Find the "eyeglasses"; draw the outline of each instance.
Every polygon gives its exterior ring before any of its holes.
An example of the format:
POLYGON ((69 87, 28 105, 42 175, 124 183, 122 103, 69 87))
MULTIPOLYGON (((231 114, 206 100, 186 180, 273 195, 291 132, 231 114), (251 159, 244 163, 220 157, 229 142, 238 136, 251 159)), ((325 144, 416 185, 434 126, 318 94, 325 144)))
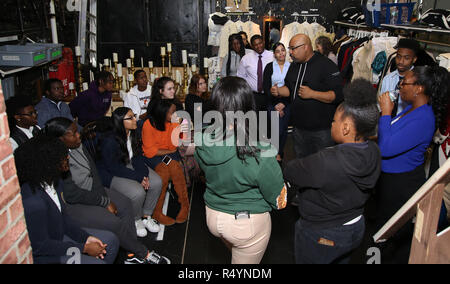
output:
POLYGON ((125 120, 131 120, 136 119, 137 115, 133 115, 133 116, 126 118, 122 119, 125 120))
POLYGON ((305 45, 307 44, 302 44, 300 45, 299 45, 295 47, 289 47, 287 48, 291 51, 295 51, 294 50, 305 45))
POLYGON ((24 113, 18 115, 20 115, 29 116, 38 115, 38 112, 36 111, 35 111, 28 113, 24 113))

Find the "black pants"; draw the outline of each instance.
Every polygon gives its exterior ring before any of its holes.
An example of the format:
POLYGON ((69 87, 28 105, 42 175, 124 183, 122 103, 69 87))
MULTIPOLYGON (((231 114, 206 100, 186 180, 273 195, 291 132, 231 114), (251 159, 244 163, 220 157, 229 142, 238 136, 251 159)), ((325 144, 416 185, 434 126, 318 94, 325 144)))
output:
POLYGON ((301 159, 316 153, 328 147, 336 145, 331 136, 331 129, 313 131, 295 128, 293 133, 294 145, 294 149, 297 159, 301 159))
MULTIPOLYGON (((425 175, 424 166, 422 165, 410 172, 402 173, 386 173, 382 172, 378 182, 376 194, 376 226, 377 230, 381 229, 384 225, 417 191, 425 182, 425 175)), ((402 227, 382 248, 382 263, 407 263, 409 258, 411 243, 414 230, 414 225, 410 221, 402 227)))
POLYGON ((138 258, 143 258, 148 254, 148 249, 143 244, 138 241, 137 236, 133 210, 130 199, 129 199, 115 190, 105 189, 110 199, 116 206, 118 211, 118 215, 114 215, 105 208, 98 206, 81 205, 81 204, 72 205, 68 204, 67 207, 67 212, 75 221, 79 223, 81 227, 89 227, 94 229, 98 229, 110 231, 116 234, 120 242, 120 246, 129 252, 134 253, 138 258))
POLYGON ((359 247, 363 239, 365 230, 365 221, 363 216, 357 223, 347 226, 341 225, 333 228, 321 229, 317 229, 311 228, 305 224, 300 220, 297 221, 295 228, 295 256, 297 264, 348 264, 350 261, 351 253, 359 247), (319 240, 327 240, 329 243, 322 244, 319 240))
POLYGON ((270 123, 268 120, 265 126, 264 124, 264 127, 261 127, 260 114, 260 112, 264 112, 264 114, 262 114, 262 117, 267 118, 267 115, 268 111, 267 106, 268 102, 267 101, 267 96, 263 93, 259 93, 255 92, 253 93, 256 107, 257 114, 256 112, 257 118, 257 136, 260 141, 259 137, 267 138, 268 136, 267 130, 269 129, 268 123, 270 123), (261 130, 265 128, 265 131, 261 130))

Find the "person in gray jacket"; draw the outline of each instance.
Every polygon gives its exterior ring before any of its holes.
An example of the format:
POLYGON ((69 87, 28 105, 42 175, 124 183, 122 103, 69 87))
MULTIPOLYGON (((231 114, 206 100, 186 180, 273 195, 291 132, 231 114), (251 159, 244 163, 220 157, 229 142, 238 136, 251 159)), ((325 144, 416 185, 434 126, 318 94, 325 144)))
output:
POLYGON ((69 148, 69 162, 70 170, 64 180, 64 188, 63 193, 64 199, 67 204, 67 211, 69 215, 83 226, 87 226, 104 229, 114 232, 119 238, 121 246, 130 253, 125 263, 130 264, 148 264, 152 263, 156 264, 171 263, 168 259, 155 253, 154 251, 150 252, 137 238, 136 230, 131 202, 127 197, 112 189, 104 188, 100 177, 97 171, 94 161, 82 143, 75 123, 66 118, 59 117, 49 120, 45 126, 44 131, 46 135, 58 138, 69 148))
POLYGON ((69 106, 63 101, 64 97, 64 88, 62 82, 58 79, 48 79, 44 84, 44 90, 45 96, 41 100, 35 107, 36 110, 39 114, 37 119, 39 127, 43 128, 46 122, 53 118, 58 117, 65 117, 71 120, 73 120, 69 106))

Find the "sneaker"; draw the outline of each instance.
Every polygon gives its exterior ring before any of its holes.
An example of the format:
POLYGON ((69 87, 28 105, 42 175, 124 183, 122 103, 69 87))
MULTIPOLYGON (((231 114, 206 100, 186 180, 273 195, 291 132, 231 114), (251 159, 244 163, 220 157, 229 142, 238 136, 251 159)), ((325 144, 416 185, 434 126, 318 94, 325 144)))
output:
POLYGON ((137 257, 133 254, 129 254, 127 259, 124 262, 124 264, 171 264, 170 260, 167 257, 161 256, 153 251, 151 252, 150 252, 146 258, 139 258, 137 257))
POLYGON ((143 219, 143 223, 146 229, 152 233, 156 233, 160 231, 160 227, 159 223, 155 220, 149 217, 150 218, 145 218, 143 219))
POLYGON ((142 220, 139 220, 135 221, 135 223, 137 232, 137 236, 142 238, 147 236, 147 231, 144 224, 142 220))

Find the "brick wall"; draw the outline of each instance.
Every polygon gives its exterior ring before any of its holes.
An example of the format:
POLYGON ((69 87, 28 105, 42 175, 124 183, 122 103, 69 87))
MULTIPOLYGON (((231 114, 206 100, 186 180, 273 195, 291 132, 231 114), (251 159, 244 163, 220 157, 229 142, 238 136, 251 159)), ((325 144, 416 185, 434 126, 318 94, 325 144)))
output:
POLYGON ((0 264, 33 264, 31 247, 26 227, 19 183, 16 175, 16 171, 12 149, 9 143, 9 131, 3 94, 0 84, 0 264))

